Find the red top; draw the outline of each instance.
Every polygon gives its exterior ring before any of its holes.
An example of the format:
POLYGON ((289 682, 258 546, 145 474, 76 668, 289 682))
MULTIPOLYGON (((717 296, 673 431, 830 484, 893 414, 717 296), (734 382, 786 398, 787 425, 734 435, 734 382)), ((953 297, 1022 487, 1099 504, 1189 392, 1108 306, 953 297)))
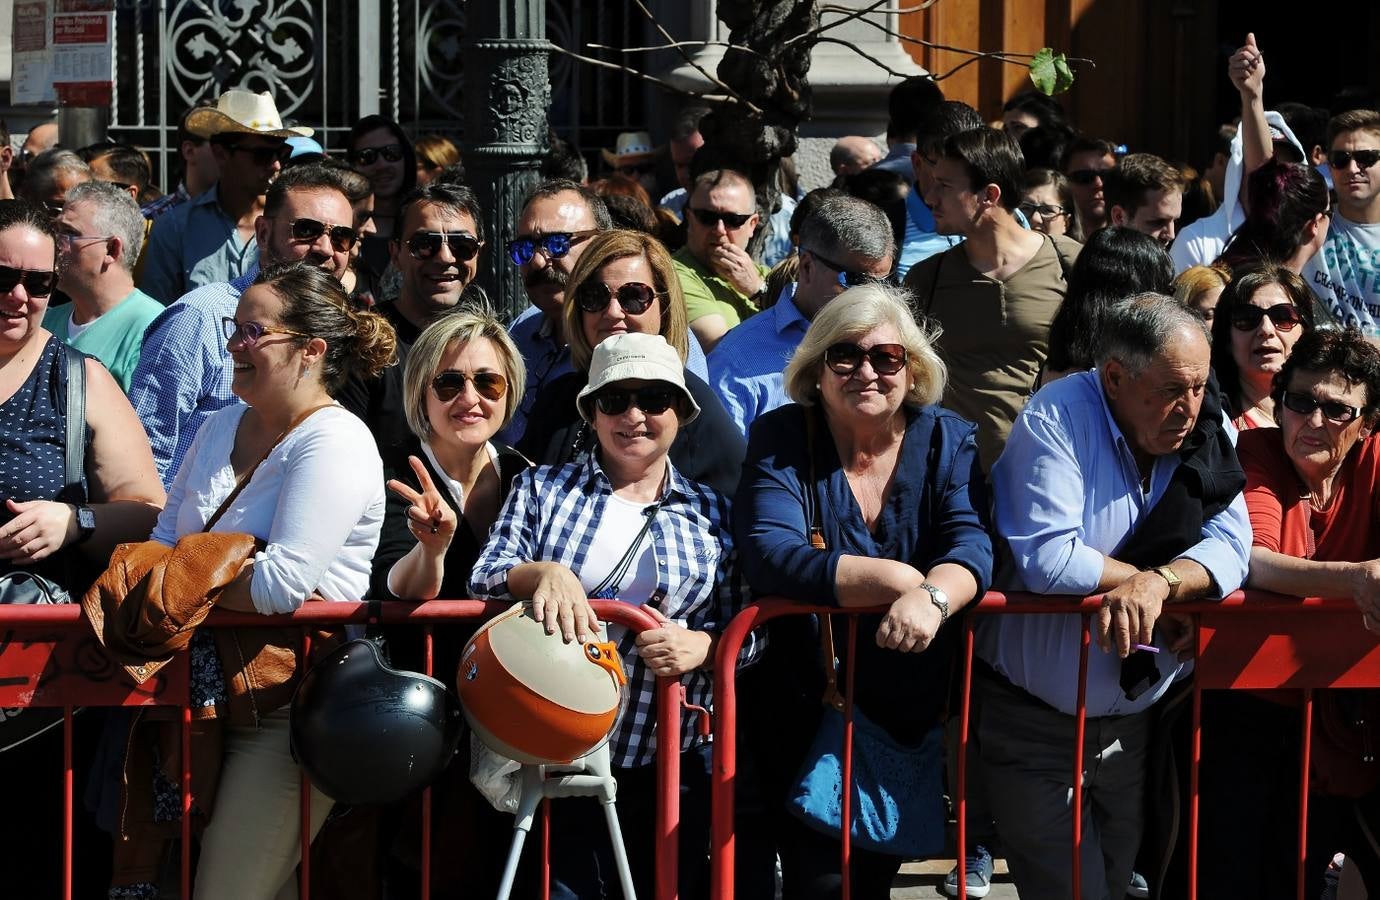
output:
POLYGON ((1334 479, 1332 500, 1326 512, 1313 511, 1305 488, 1284 449, 1281 430, 1260 428, 1240 433, 1237 450, 1247 481, 1245 498, 1253 531, 1253 545, 1292 556, 1323 561, 1362 561, 1380 557, 1380 528, 1375 527, 1380 506, 1380 436, 1372 435, 1354 445, 1334 479))

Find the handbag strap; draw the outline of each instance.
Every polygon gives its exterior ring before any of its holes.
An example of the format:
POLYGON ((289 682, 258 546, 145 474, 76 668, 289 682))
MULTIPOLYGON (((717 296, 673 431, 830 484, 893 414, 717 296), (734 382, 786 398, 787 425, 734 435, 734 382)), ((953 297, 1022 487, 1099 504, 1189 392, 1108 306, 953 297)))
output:
POLYGON ((208 520, 203 528, 203 532, 209 532, 251 480, 258 468, 281 442, 289 434, 309 417, 320 410, 336 405, 332 403, 315 406, 308 409, 297 416, 273 441, 251 468, 241 476, 234 488, 208 520))
POLYGON ((75 349, 66 348, 65 355, 67 370, 66 401, 66 425, 64 455, 65 474, 63 496, 75 503, 84 503, 87 497, 82 487, 85 457, 86 418, 85 413, 86 385, 85 356, 75 349))
MULTIPOLYGON (((816 493, 815 434, 816 430, 815 411, 812 407, 805 407, 806 423, 807 465, 809 481, 805 491, 806 503, 810 525, 810 541, 812 548, 820 550, 828 549, 823 533, 822 514, 816 493)), ((837 658, 835 652, 831 614, 818 615, 820 631, 820 656, 826 682, 821 701, 839 711, 843 710, 845 702, 838 689, 837 658)))

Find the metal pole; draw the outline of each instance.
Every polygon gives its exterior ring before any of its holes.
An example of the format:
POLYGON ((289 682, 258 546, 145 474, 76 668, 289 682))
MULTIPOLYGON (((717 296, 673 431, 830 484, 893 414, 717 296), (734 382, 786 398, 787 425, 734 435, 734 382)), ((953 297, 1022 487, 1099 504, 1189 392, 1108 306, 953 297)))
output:
POLYGON ((80 148, 102 141, 107 137, 110 115, 110 107, 61 107, 58 112, 58 127, 63 147, 80 148))
POLYGON ((525 194, 537 180, 539 167, 547 152, 547 114, 551 97, 543 0, 495 0, 491 2, 467 4, 466 37, 464 43, 465 74, 463 155, 467 182, 475 189, 486 213, 486 246, 478 279, 498 311, 511 317, 527 305, 518 270, 504 260, 503 243, 512 236, 525 194))

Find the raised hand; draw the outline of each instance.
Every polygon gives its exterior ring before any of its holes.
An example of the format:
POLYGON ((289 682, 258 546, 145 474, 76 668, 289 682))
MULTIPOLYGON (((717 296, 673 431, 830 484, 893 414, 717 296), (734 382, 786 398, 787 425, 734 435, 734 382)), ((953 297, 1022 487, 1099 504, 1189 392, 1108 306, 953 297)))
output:
POLYGON ((387 482, 387 488, 411 504, 407 510, 409 530, 427 550, 443 554, 449 546, 457 529, 458 521, 455 512, 439 493, 421 460, 415 456, 409 456, 408 460, 421 488, 420 493, 401 481, 394 479, 387 482))
POLYGON ((1245 45, 1236 51, 1229 59, 1228 75, 1239 92, 1248 97, 1254 99, 1262 96, 1265 67, 1263 56, 1256 44, 1253 32, 1246 36, 1245 45))

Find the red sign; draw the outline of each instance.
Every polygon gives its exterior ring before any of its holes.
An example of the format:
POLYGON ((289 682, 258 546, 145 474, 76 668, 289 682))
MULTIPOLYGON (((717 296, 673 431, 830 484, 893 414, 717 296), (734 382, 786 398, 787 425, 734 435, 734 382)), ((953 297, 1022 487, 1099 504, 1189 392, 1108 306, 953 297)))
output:
POLYGON ((61 14, 53 17, 53 46, 72 45, 105 44, 108 40, 109 15, 98 14, 61 14))
POLYGON ((12 50, 17 53, 46 50, 46 45, 48 4, 39 0, 37 2, 20 0, 15 3, 12 36, 12 50))

